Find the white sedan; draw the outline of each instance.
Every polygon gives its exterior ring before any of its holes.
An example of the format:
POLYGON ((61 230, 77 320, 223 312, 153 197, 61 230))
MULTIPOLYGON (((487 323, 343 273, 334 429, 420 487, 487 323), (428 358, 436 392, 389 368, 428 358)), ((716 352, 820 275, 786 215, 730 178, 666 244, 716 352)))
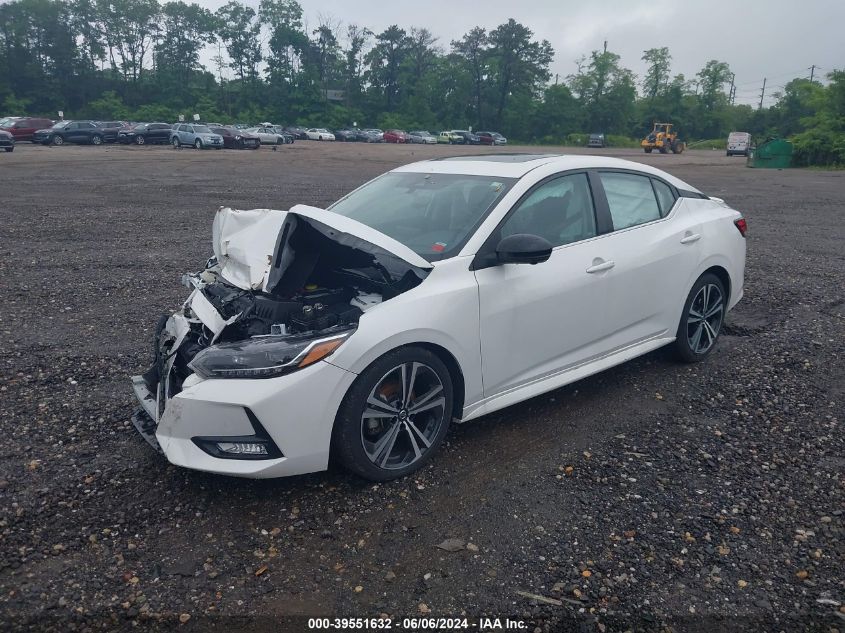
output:
POLYGON ((406 165, 381 176, 350 193, 326 210, 298 204, 288 211, 220 209, 212 225, 214 255, 203 270, 183 278, 192 293, 179 311, 158 321, 153 367, 132 381, 142 407, 132 419, 140 432, 174 464, 205 471, 248 477, 274 477, 325 470, 331 456, 366 479, 385 480, 413 473, 429 460, 441 444, 451 422, 471 420, 570 383, 668 344, 684 362, 702 361, 714 350, 725 315, 743 297, 746 223, 740 213, 669 174, 648 166, 606 157, 537 155, 499 155, 446 158, 406 165))
POLYGON ((311 128, 306 130, 306 135, 309 140, 328 141, 335 141, 335 135, 327 129, 321 128, 311 128))
POLYGON ((268 126, 259 126, 257 127, 249 128, 244 131, 246 132, 259 137, 261 144, 282 145, 286 142, 284 138, 274 127, 268 126))

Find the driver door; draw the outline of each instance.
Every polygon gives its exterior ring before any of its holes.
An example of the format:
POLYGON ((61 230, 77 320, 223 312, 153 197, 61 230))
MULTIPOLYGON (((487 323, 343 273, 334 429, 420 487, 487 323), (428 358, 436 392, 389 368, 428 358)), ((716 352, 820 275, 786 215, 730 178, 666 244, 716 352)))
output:
POLYGON ((598 235, 595 210, 588 175, 584 173, 568 173, 542 182, 519 201, 489 239, 477 257, 487 257, 487 264, 476 265, 475 274, 479 288, 482 367, 485 399, 519 388, 580 364, 605 352, 606 337, 615 330, 614 316, 608 313, 608 284, 602 251, 603 237, 598 235), (554 246, 549 260, 535 265, 492 263, 491 253, 502 238, 519 233, 540 235, 554 246))

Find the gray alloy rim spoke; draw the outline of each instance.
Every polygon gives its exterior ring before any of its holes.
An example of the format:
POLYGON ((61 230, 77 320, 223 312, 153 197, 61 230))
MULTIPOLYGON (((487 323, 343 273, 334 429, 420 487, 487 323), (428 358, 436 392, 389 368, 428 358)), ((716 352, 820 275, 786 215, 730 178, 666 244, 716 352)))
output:
POLYGON ((422 452, 419 447, 413 431, 409 427, 406 423, 404 428, 408 435, 415 455, 414 462, 422 456, 422 452))
POLYGON ((697 328, 695 333, 690 341, 692 349, 697 352, 699 352, 699 348, 700 342, 704 328, 701 324, 697 328))
POLYGON ((418 414, 425 411, 441 406, 445 406, 445 398, 442 397, 435 400, 429 402, 425 404, 421 405, 415 407, 408 412, 411 414, 418 414))
POLYGON ((420 406, 424 405, 428 401, 443 390, 442 385, 438 385, 435 387, 426 394, 420 397, 415 399, 410 403, 408 407, 410 413, 414 413, 418 411, 420 406))
POLYGON ((367 454, 374 463, 377 463, 383 467, 386 462, 389 458, 391 453, 400 429, 400 424, 397 422, 392 425, 390 429, 378 442, 372 452, 367 454))
POLYGON ((426 448, 430 448, 431 443, 425 436, 414 424, 411 420, 407 420, 407 424, 409 432, 413 439, 414 433, 422 441, 426 448))
POLYGON ((714 316, 718 313, 722 311, 722 304, 720 300, 714 306, 713 305, 705 315, 705 318, 710 318, 714 316))
POLYGON ((378 409, 369 408, 364 411, 363 417, 366 418, 391 419, 395 418, 396 414, 391 412, 376 410, 378 409))
POLYGON ((399 409, 382 400, 380 400, 371 394, 368 399, 367 402, 370 406, 391 413, 395 416, 399 411, 399 409))

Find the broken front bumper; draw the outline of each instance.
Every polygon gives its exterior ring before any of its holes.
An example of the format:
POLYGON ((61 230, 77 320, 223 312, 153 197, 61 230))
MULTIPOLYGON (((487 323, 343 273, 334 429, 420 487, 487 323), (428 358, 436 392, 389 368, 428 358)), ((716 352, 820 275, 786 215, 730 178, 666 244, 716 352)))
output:
POLYGON ((172 464, 197 470, 243 477, 268 478, 308 473, 327 469, 332 429, 338 407, 357 375, 323 361, 291 374, 271 379, 217 379, 188 381, 182 391, 168 401, 158 417, 156 398, 140 376, 132 377, 133 387, 142 409, 133 416, 133 423, 144 439, 162 452, 172 464), (262 432, 277 450, 264 459, 214 456, 203 448, 210 441, 224 441, 253 436, 262 432))

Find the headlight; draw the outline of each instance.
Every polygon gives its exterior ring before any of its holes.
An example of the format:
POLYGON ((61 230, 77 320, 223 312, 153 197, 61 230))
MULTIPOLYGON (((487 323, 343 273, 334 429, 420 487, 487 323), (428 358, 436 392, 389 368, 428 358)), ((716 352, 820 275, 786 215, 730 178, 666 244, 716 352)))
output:
POLYGON ((235 140, 241 140, 242 137, 240 135, 236 135, 238 136, 235 136, 235 140))
POLYGON ((256 337, 242 341, 217 345, 207 348, 195 356, 189 365, 199 376, 206 378, 273 378, 309 366, 327 357, 343 344, 355 330, 345 330, 329 335, 324 334, 316 337, 312 334, 298 335, 256 337))

